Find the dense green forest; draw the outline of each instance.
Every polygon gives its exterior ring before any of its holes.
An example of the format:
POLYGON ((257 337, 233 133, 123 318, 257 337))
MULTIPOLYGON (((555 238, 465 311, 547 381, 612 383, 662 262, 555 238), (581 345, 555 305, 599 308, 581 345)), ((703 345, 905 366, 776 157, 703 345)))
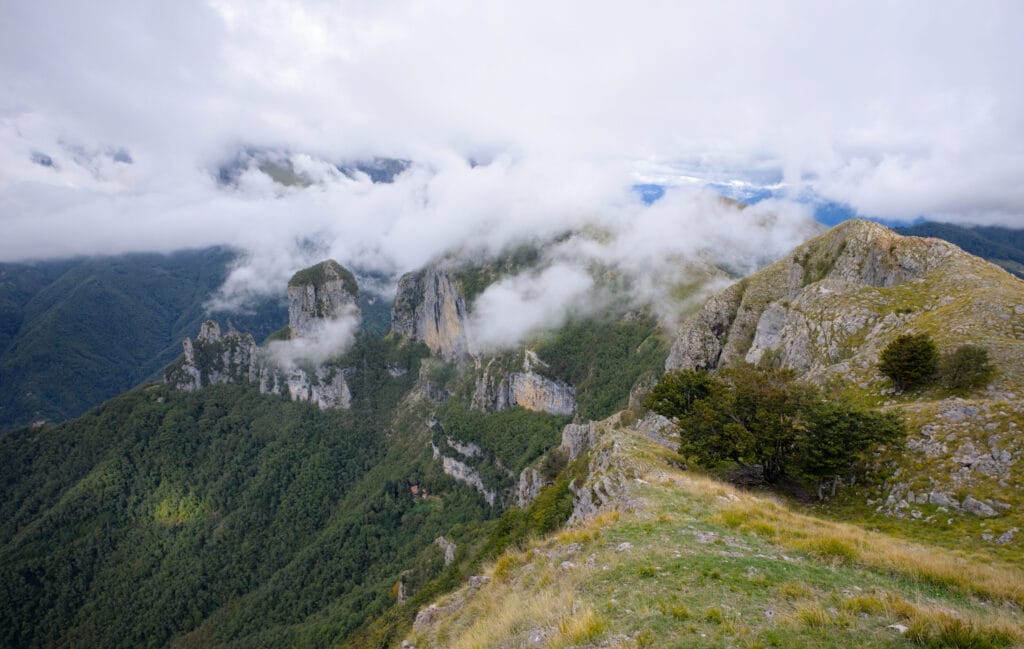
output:
POLYGON ((322 412, 309 405, 261 395, 251 386, 217 386, 192 394, 176 393, 157 385, 138 388, 66 424, 16 431, 0 439, 3 489, 0 515, 0 638, 6 647, 79 646, 129 647, 188 646, 330 646, 395 603, 393 585, 403 569, 440 570, 436 536, 472 535, 472 525, 496 514, 473 491, 448 479, 431 459, 423 411, 395 409, 417 373, 392 378, 384 368, 389 361, 415 364, 424 351, 418 346, 397 349, 377 337, 363 336, 349 357, 361 368, 352 379, 353 410, 322 412))
MULTIPOLYGON (((153 384, 136 388, 67 423, 14 431, 0 438, 0 647, 250 647, 380 646, 407 630, 418 605, 459 583, 486 558, 535 533, 553 529, 571 513, 570 473, 581 469, 548 462, 548 478, 554 481, 526 511, 489 506, 477 492, 447 477, 431 454, 431 420, 439 405, 412 394, 425 346, 365 333, 339 363, 357 368, 351 378, 352 410, 323 412, 308 404, 260 394, 252 385, 217 385, 189 394, 153 384), (458 544, 458 561, 446 568, 436 538, 442 535, 458 544), (407 374, 393 376, 388 367, 409 367, 407 374)), ((474 413, 453 401, 440 409, 451 433, 484 446, 498 465, 519 468, 559 443, 563 418, 515 409, 493 414, 474 413)))
MULTIPOLYGON (((212 248, 166 255, 142 254, 18 264, 0 264, 0 430, 38 420, 60 421, 71 418, 153 376, 181 352, 181 339, 195 333, 205 316, 203 305, 223 282, 236 255, 225 248, 212 248)), ((239 329, 252 332, 259 338, 280 327, 287 319, 286 308, 276 299, 261 304, 253 313, 218 317, 225 326, 229 320, 239 329)))

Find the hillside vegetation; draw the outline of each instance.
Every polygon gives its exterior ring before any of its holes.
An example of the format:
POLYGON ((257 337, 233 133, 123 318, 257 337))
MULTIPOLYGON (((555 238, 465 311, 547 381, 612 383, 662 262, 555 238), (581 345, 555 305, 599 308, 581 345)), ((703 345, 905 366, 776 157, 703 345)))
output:
POLYGON ((800 513, 776 498, 744 492, 692 471, 681 469, 670 438, 667 447, 650 437, 649 428, 624 425, 619 414, 599 424, 599 444, 591 453, 586 488, 604 496, 604 505, 575 525, 502 554, 473 582, 421 611, 407 642, 416 647, 887 647, 1012 647, 1024 642, 1024 573, 1016 563, 999 562, 983 554, 938 549, 800 513))

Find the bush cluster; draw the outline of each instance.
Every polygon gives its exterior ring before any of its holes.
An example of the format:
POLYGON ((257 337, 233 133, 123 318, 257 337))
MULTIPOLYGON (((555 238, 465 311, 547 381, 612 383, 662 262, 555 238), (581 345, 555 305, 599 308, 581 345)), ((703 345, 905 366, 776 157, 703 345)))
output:
POLYGON ((712 376, 703 371, 685 370, 666 374, 647 399, 645 406, 678 422, 681 432, 680 452, 706 466, 713 466, 721 462, 761 466, 764 481, 770 484, 788 477, 811 483, 820 488, 826 482, 868 470, 873 453, 884 445, 901 443, 905 436, 905 428, 898 416, 860 408, 846 401, 827 398, 817 387, 796 380, 794 371, 744 364, 712 376))
POLYGON ((987 349, 974 345, 962 345, 953 351, 940 355, 936 345, 928 334, 900 335, 886 347, 880 355, 879 370, 892 381, 895 388, 900 391, 924 387, 937 381, 948 389, 961 392, 983 387, 989 383, 994 375, 994 368, 990 361, 987 349))

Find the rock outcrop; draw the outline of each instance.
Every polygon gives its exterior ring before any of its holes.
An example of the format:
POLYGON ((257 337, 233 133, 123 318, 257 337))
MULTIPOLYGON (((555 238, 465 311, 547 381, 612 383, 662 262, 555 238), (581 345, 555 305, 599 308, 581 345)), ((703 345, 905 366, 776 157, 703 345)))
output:
POLYGON ((200 332, 194 341, 187 337, 183 340, 183 357, 169 367, 166 372, 165 381, 181 391, 193 391, 209 385, 250 381, 258 374, 258 351, 251 334, 235 332, 222 333, 216 321, 205 321, 201 326, 200 332))
POLYGON ((566 455, 569 462, 576 460, 594 447, 597 441, 597 432, 593 422, 585 424, 568 424, 563 428, 561 445, 561 449, 566 455))
POLYGON ((249 333, 230 332, 222 334, 216 321, 206 321, 195 341, 188 338, 183 341, 184 355, 165 372, 165 382, 180 390, 189 391, 217 383, 256 383, 263 394, 284 394, 293 400, 314 403, 321 409, 349 409, 353 398, 346 378, 355 370, 329 364, 297 363, 290 359, 290 346, 300 339, 317 344, 324 344, 318 338, 328 326, 342 318, 359 318, 358 289, 351 273, 332 259, 294 274, 288 285, 289 311, 288 337, 270 344, 276 346, 271 350, 258 348, 249 333))
POLYGON ((682 326, 666 362, 666 369, 695 368, 711 369, 741 360, 757 362, 768 352, 778 355, 783 364, 803 371, 841 360, 844 342, 883 318, 874 310, 858 303, 841 304, 842 298, 867 288, 887 288, 920 278, 946 263, 953 256, 966 254, 944 240, 903 237, 874 222, 850 220, 798 247, 792 254, 732 286, 709 300, 702 309, 682 326), (827 317, 819 317, 823 300, 836 308, 827 317))
POLYGON ((448 361, 461 359, 469 354, 470 348, 466 325, 468 314, 466 304, 451 273, 433 264, 420 272, 404 274, 400 279, 392 308, 392 332, 422 342, 436 355, 448 361))
POLYGON ((546 377, 534 371, 533 366, 544 364, 531 352, 527 351, 524 356, 523 371, 517 372, 504 372, 489 365, 478 372, 472 399, 473 408, 484 411, 499 411, 518 406, 528 410, 564 416, 572 415, 576 410, 575 388, 567 383, 546 377))
POLYGON ((473 488, 481 494, 489 505, 494 505, 497 498, 497 490, 488 488, 480 474, 475 469, 464 462, 454 457, 442 454, 436 445, 432 444, 433 458, 441 461, 443 472, 457 481, 461 482, 473 488))
POLYGON ((538 470, 532 467, 527 467, 520 473, 517 485, 515 502, 516 506, 523 508, 527 507, 537 496, 541 488, 549 484, 538 470))
POLYGON ((315 335, 324 322, 358 312, 358 286, 352 273, 333 260, 327 260, 308 268, 297 272, 289 281, 287 291, 290 335, 294 338, 315 335))
POLYGON ((1002 269, 941 240, 900 236, 879 224, 851 220, 801 245, 792 254, 735 284, 712 298, 681 328, 665 367, 714 369, 743 361, 766 362, 795 369, 801 378, 821 385, 843 386, 902 416, 910 430, 905 448, 895 452, 892 475, 883 487, 856 486, 878 512, 937 524, 955 514, 992 521, 1005 531, 1024 519, 1013 506, 1020 501, 1018 463, 1024 452, 1019 433, 1024 417, 1019 394, 1024 393, 1024 283, 1002 269), (899 395, 877 368, 881 351, 901 334, 929 335, 943 354, 965 344, 984 346, 997 373, 989 386, 954 399, 937 388, 899 395))

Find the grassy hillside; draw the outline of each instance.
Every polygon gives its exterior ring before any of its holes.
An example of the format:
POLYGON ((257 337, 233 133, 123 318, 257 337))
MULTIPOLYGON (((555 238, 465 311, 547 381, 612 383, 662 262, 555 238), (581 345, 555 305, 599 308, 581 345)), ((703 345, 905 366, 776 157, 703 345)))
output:
MULTIPOLYGON (((204 317, 203 304, 225 279, 235 254, 221 248, 162 255, 142 254, 65 261, 0 265, 0 431, 39 419, 59 421, 71 418, 155 375, 181 351, 181 338, 194 334, 204 317)), ((261 306, 254 314, 229 318, 238 328, 251 331, 259 338, 284 324, 287 311, 273 300, 261 306)))
POLYGON ((591 456, 587 488, 605 495, 602 510, 574 526, 506 552, 484 570, 483 577, 422 611, 408 640, 418 647, 790 647, 1008 647, 1024 643, 1024 572, 1017 563, 1001 562, 974 547, 954 551, 910 543, 876 532, 807 515, 774 498, 744 492, 691 471, 680 470, 676 454, 637 429, 622 425, 618 415, 600 424, 600 443, 591 456))

